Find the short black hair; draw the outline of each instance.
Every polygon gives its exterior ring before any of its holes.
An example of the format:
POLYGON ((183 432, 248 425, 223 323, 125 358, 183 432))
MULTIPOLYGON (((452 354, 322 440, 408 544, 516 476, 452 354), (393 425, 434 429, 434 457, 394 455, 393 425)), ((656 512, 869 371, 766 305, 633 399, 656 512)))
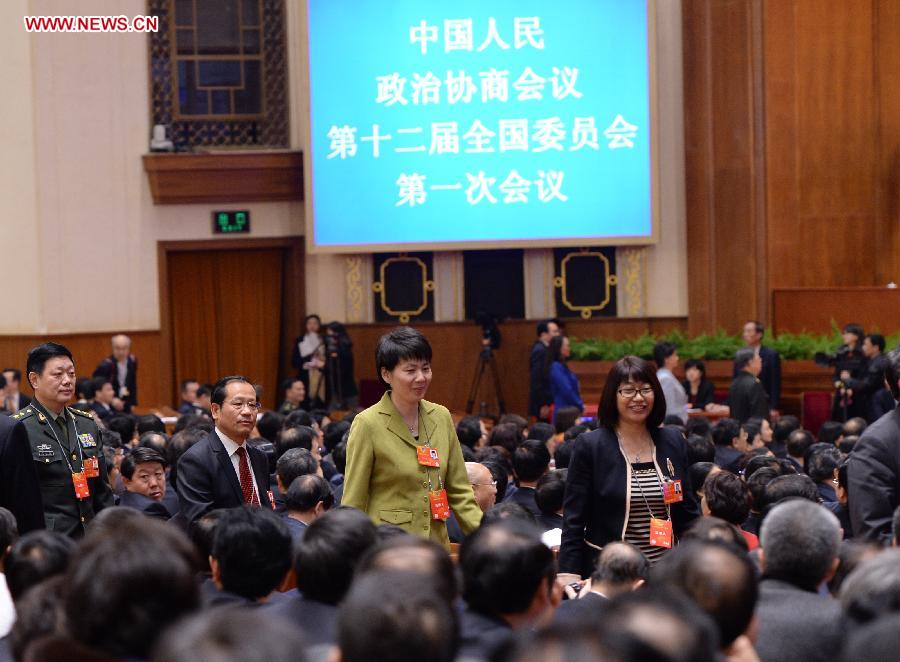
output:
POLYGON ((211 404, 216 404, 221 406, 224 402, 225 397, 228 384, 235 382, 243 382, 255 387, 249 379, 240 375, 231 375, 220 378, 212 387, 211 392, 211 404))
POLYGON ((257 428, 261 436, 268 441, 274 444, 277 440, 278 434, 282 428, 285 417, 280 413, 272 411, 266 411, 260 417, 257 422, 257 428))
POLYGON ((472 448, 476 447, 481 437, 481 422, 479 417, 470 415, 462 418, 457 425, 456 431, 459 442, 463 445, 472 448))
POLYGON ((736 351, 734 358, 734 371, 742 371, 757 355, 756 350, 749 348, 743 348, 736 351))
POLYGON ((5 508, 0 507, 0 561, 6 556, 8 548, 18 539, 19 533, 16 519, 12 512, 5 508))
POLYGON ((168 626, 199 607, 199 591, 195 576, 197 564, 194 550, 185 536, 177 528, 152 518, 140 517, 110 529, 88 533, 72 560, 66 575, 65 615, 72 637, 92 648, 117 658, 147 658, 159 635, 168 626))
POLYGON ((743 475, 745 479, 749 479, 755 472, 764 467, 774 468, 780 476, 781 473, 778 458, 772 456, 767 454, 764 449, 757 449, 764 452, 750 456, 743 468, 743 475))
POLYGON ((843 426, 843 431, 844 435, 853 435, 860 436, 866 429, 868 425, 867 421, 861 417, 852 417, 845 422, 843 426))
POLYGON ((648 384, 654 391, 654 401, 652 409, 645 422, 647 429, 657 428, 664 421, 666 410, 666 401, 661 385, 656 375, 656 371, 650 363, 636 356, 626 356, 615 363, 608 376, 602 392, 598 413, 600 423, 609 430, 614 430, 618 422, 619 417, 618 406, 618 390, 621 384, 628 381, 641 382, 648 384))
POLYGON ((704 416, 700 416, 696 417, 690 417, 687 422, 685 427, 687 436, 696 435, 702 436, 710 438, 711 432, 711 424, 708 418, 704 416))
POLYGON ((562 509, 568 470, 564 468, 550 471, 542 476, 537 484, 534 497, 537 507, 543 514, 548 515, 556 514, 562 509))
POLYGON ((138 465, 143 463, 154 462, 161 464, 164 469, 168 466, 168 462, 160 453, 153 449, 145 447, 139 447, 134 449, 122 459, 120 466, 120 472, 123 477, 131 480, 138 465))
POLYGON ((0 373, 0 374, 9 372, 13 372, 13 380, 20 383, 22 374, 20 370, 16 368, 4 368, 0 373))
POLYGON ((126 413, 116 413, 106 421, 107 428, 118 433, 121 437, 123 444, 127 444, 131 443, 134 437, 136 429, 136 419, 133 415, 126 413))
POLYGON ((283 580, 291 565, 292 538, 285 522, 271 510, 242 506, 226 511, 217 524, 213 541, 212 556, 218 563, 221 583, 224 590, 254 601, 270 594, 283 580))
POLYGON ((328 452, 333 452, 336 447, 343 439, 345 435, 349 430, 351 424, 344 419, 339 421, 333 421, 326 425, 323 431, 323 443, 328 452))
POLYGON ((278 458, 276 465, 276 472, 277 476, 285 487, 285 489, 293 483, 296 478, 303 475, 316 474, 319 466, 317 460, 308 449, 302 448, 291 448, 278 458))
POLYGON ((557 434, 563 433, 574 425, 581 418, 582 410, 577 407, 570 406, 560 408, 554 412, 555 418, 553 425, 557 434))
POLYGON ((710 516, 696 518, 682 536, 681 541, 695 540, 706 541, 719 541, 741 552, 748 552, 748 544, 740 528, 717 517, 710 516))
POLYGON ((659 369, 663 368, 666 359, 671 356, 677 351, 678 347, 675 343, 667 341, 662 341, 655 344, 653 350, 653 359, 659 369))
POLYGON ((703 485, 703 493, 711 514, 740 527, 748 517, 751 507, 751 496, 747 484, 737 476, 727 471, 720 471, 707 477, 703 485))
POLYGON ((339 612, 337 624, 337 637, 343 662, 367 662, 371 660, 391 660, 395 662, 417 662, 422 659, 436 662, 454 662, 458 642, 458 628, 456 610, 427 582, 423 582, 421 574, 396 570, 378 570, 364 575, 354 584, 339 612))
POLYGON ((716 446, 732 447, 734 439, 740 437, 740 423, 734 418, 725 417, 718 420, 712 427, 712 437, 716 446))
POLYGON ((137 420, 136 427, 138 435, 142 435, 146 432, 154 432, 165 435, 166 431, 165 423, 157 416, 151 413, 151 414, 142 415, 137 420))
POLYGON ((801 424, 799 419, 795 416, 791 415, 783 415, 773 425, 773 442, 785 443, 792 432, 800 428, 801 424))
POLYGON ((105 377, 99 376, 91 378, 90 383, 90 397, 95 399, 97 392, 101 391, 106 384, 111 384, 110 380, 105 377))
POLYGON ((765 487, 765 508, 771 508, 783 500, 797 497, 819 504, 819 495, 815 483, 806 474, 793 474, 789 475, 783 475, 773 479, 765 487))
POLYGON ((318 503, 322 502, 326 510, 331 508, 334 502, 334 497, 329 483, 322 477, 315 474, 307 474, 296 477, 290 484, 285 495, 285 508, 289 511, 307 512, 314 509, 318 503))
POLYGON ((399 535, 380 540, 374 547, 370 548, 360 561, 357 571, 358 576, 371 571, 393 569, 420 573, 428 577, 429 581, 448 604, 455 604, 459 591, 456 568, 447 550, 436 542, 403 532, 399 535))
POLYGON ((706 479, 714 468, 717 466, 714 462, 707 462, 701 461, 689 465, 688 472, 690 479, 690 483, 693 488, 695 493, 699 494, 702 490, 706 479))
POLYGON ((70 350, 63 345, 55 342, 46 342, 35 347, 30 350, 27 356, 26 365, 26 374, 35 373, 42 374, 47 361, 53 358, 61 356, 67 357, 74 362, 73 356, 70 350))
POLYGON ((312 427, 314 423, 314 419, 308 411, 301 409, 295 409, 288 413, 283 420, 283 428, 301 426, 312 427))
POLYGON ((88 377, 78 377, 75 382, 76 397, 80 400, 89 400, 93 398, 92 382, 92 378, 88 377))
POLYGON ((199 389, 199 384, 198 380, 189 378, 181 381, 179 387, 180 391, 179 392, 183 394, 187 389, 188 386, 193 383, 197 383, 199 389))
POLYGON ((797 429, 790 433, 787 440, 786 447, 788 455, 795 457, 804 457, 811 446, 815 443, 815 439, 811 432, 804 429, 797 429))
POLYGON ((704 361, 700 359, 691 358, 691 359, 686 360, 683 367, 685 371, 691 368, 696 368, 700 371, 701 375, 701 379, 705 378, 706 374, 705 365, 704 361))
POLYGON ((199 560, 205 571, 209 571, 208 559, 212 552, 214 538, 216 529, 220 520, 223 518, 228 509, 218 508, 205 513, 195 520, 193 524, 189 529, 189 536, 197 552, 199 560))
POLYGON ((690 465, 699 462, 714 462, 715 458, 715 446, 710 438, 696 434, 692 434, 687 437, 686 444, 688 463, 690 465))
POLYGON ((536 336, 539 337, 545 333, 549 333, 549 323, 554 320, 542 320, 537 322, 536 327, 536 336))
POLYGON ((282 393, 283 394, 287 391, 293 387, 294 383, 304 381, 299 377, 295 376, 291 376, 283 380, 281 385, 282 393))
POLYGON ((526 440, 513 451, 513 465, 515 474, 518 480, 529 482, 536 481, 547 472, 551 458, 545 442, 534 440, 526 440))
POLYGON ((403 360, 413 360, 430 362, 432 358, 432 349, 426 337, 420 331, 408 326, 402 326, 395 328, 380 337, 376 349, 376 371, 380 380, 382 368, 390 372, 403 360))
POLYGON ((565 441, 557 445, 554 452, 554 460, 556 468, 560 469, 569 467, 574 450, 575 441, 574 439, 565 441))
POLYGON ((504 448, 512 455, 523 440, 521 433, 517 425, 510 423, 499 424, 493 427, 490 433, 488 444, 490 446, 498 446, 504 448))
POLYGON ((490 525, 507 521, 513 520, 528 526, 533 529, 537 527, 536 517, 533 513, 518 503, 510 500, 506 500, 491 507, 488 511, 484 513, 481 523, 482 528, 490 525))
POLYGON ((886 341, 884 336, 880 334, 876 333, 870 333, 865 336, 865 338, 868 338, 871 344, 879 348, 879 352, 884 352, 886 345, 886 341))
POLYGON ((532 526, 509 519, 486 526, 483 525, 464 540, 460 549, 459 563, 463 577, 463 596, 470 607, 477 612, 490 615, 523 613, 527 610, 541 584, 547 582, 546 590, 550 591, 556 576, 555 562, 551 550, 542 542, 538 531, 532 526))
POLYGON ((528 438, 543 441, 545 442, 550 440, 555 434, 555 427, 549 423, 541 421, 537 421, 531 426, 528 432, 528 438))
POLYGON ((755 567, 746 554, 737 552, 732 546, 711 541, 692 540, 682 543, 663 557, 650 573, 652 585, 667 585, 683 591, 716 622, 720 636, 720 647, 725 648, 745 632, 753 618, 758 596, 758 587, 755 567))
POLYGON ((817 441, 820 442, 835 445, 837 441, 843 434, 844 423, 836 421, 824 421, 819 429, 817 441))
POLYGON ((623 586, 647 578, 650 568, 649 561, 639 548, 625 541, 614 541, 607 544, 598 556, 594 571, 591 576, 591 580, 596 584, 601 582, 619 586, 623 586))
POLYGON ((337 507, 310 523, 297 546, 294 561, 294 567, 297 577, 297 588, 305 598, 319 602, 335 605, 341 601, 350 587, 357 564, 362 555, 377 542, 375 526, 369 517, 360 511, 349 507, 337 507))
POLYGON ((487 468, 491 474, 492 480, 496 482, 496 487, 497 491, 496 498, 496 503, 500 503, 504 497, 509 483, 508 473, 504 464, 495 459, 478 459, 477 461, 487 468))
POLYGON ((298 448, 311 451, 318 438, 316 431, 311 427, 303 425, 292 425, 283 427, 275 443, 275 453, 277 459, 289 450, 298 448))
POLYGON ((761 512, 765 507, 766 503, 765 496, 766 486, 773 480, 782 474, 777 464, 760 467, 747 476, 747 485, 750 491, 752 503, 752 509, 761 512))
POLYGON ((818 443, 811 446, 806 455, 804 468, 807 474, 813 481, 817 482, 829 481, 833 479, 834 475, 834 470, 839 468, 843 460, 843 456, 840 450, 830 443, 818 443))
POLYGON ((756 320, 751 320, 746 323, 752 323, 757 333, 761 334, 760 335, 764 334, 765 329, 762 323, 756 320))
POLYGON ((857 336, 858 341, 861 342, 865 336, 864 330, 862 326, 856 323, 847 323, 842 329, 842 333, 851 333, 857 336))
MULTIPOLYGON (((347 454, 347 439, 342 439, 334 448, 331 453, 331 458, 339 474, 344 474, 346 470, 347 454)), ((344 436, 346 437, 346 432, 344 436)))
POLYGON ((563 434, 563 441, 573 440, 583 433, 589 431, 588 426, 581 424, 577 424, 572 426, 565 430, 563 434))
POLYGON ((849 435, 845 434, 838 443, 838 449, 845 454, 850 454, 854 449, 861 436, 856 435, 849 435))
POLYGON ((25 649, 31 649, 33 655, 38 652, 30 644, 35 641, 50 635, 55 635, 64 629, 64 617, 62 611, 63 596, 65 591, 64 578, 58 574, 37 584, 15 601, 15 621, 8 637, 9 648, 14 660, 25 660, 25 649))

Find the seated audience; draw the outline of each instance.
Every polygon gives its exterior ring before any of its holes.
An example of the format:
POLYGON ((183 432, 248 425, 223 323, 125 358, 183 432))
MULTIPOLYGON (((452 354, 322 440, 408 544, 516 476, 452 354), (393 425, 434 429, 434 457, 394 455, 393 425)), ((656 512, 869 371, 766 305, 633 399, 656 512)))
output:
POLYGON ((843 435, 846 439, 847 436, 861 436, 866 429, 868 425, 867 421, 861 417, 854 417, 846 421, 843 426, 843 435))
POLYGON ((855 435, 849 435, 845 434, 841 439, 838 445, 838 448, 843 454, 848 455, 853 451, 860 437, 855 435))
POLYGON ((555 433, 555 427, 550 423, 539 421, 532 425, 528 431, 527 438, 548 442, 552 439, 555 433))
POLYGON ((501 425, 509 423, 516 425, 519 431, 521 438, 524 440, 528 438, 528 421, 523 417, 516 414, 507 413, 501 416, 497 423, 501 425))
POLYGON ((568 468, 574 449, 575 444, 574 439, 570 440, 566 440, 556 445, 553 456, 555 468, 560 469, 568 468))
POLYGON ((541 514, 535 501, 535 487, 542 476, 548 472, 551 457, 545 443, 537 440, 529 440, 523 442, 513 453, 513 467, 517 482, 517 491, 511 495, 510 500, 524 507, 537 517, 541 514))
POLYGON ((285 520, 294 543, 298 542, 302 537, 307 527, 314 521, 326 513, 334 504, 334 498, 329 483, 322 477, 315 474, 300 475, 292 481, 285 496, 285 520))
POLYGON ((204 583, 203 605, 210 607, 232 604, 243 605, 266 602, 272 592, 280 585, 291 566, 292 539, 284 521, 270 510, 242 506, 224 511, 216 525, 210 561, 211 571, 211 581, 204 583))
POLYGON ((268 662, 307 662, 303 650, 305 641, 300 632, 289 624, 279 619, 272 619, 262 612, 250 610, 220 609, 201 612, 190 617, 164 632, 151 658, 151 662, 245 662, 249 660, 258 660, 268 662))
POLYGON ((822 502, 826 504, 837 502, 836 486, 838 475, 838 470, 843 460, 841 452, 831 443, 817 443, 810 447, 804 460, 806 473, 816 484, 822 502))
POLYGON ((843 435, 844 423, 835 421, 825 421, 819 429, 817 441, 820 443, 824 443, 836 446, 843 435))
POLYGON ((115 398, 115 392, 112 383, 103 377, 96 377, 91 380, 90 389, 90 411, 94 413, 94 416, 105 423, 112 417, 119 413, 113 406, 113 401, 115 398))
POLYGON ((497 484, 489 468, 482 464, 475 462, 466 462, 466 468, 469 481, 473 489, 476 501, 483 513, 495 505, 497 494, 497 484))
POLYGON ((434 541, 411 535, 401 529, 399 535, 380 541, 365 554, 359 563, 356 576, 360 576, 371 571, 386 570, 401 570, 406 572, 417 573, 426 578, 446 601, 448 605, 454 605, 458 597, 456 569, 450 555, 444 547, 434 541))
POLYGON ((741 530, 737 526, 715 517, 708 516, 695 519, 681 539, 682 543, 692 540, 710 542, 720 542, 742 552, 749 552, 747 542, 741 530))
POLYGON ((790 434, 801 427, 800 421, 796 416, 788 415, 782 415, 773 425, 773 440, 770 449, 778 458, 787 459, 787 450, 786 445, 790 434))
POLYGON ((465 540, 461 548, 459 561, 463 579, 463 597, 466 603, 461 615, 460 640, 460 656, 477 659, 487 659, 508 640, 514 629, 531 628, 549 622, 560 600, 553 554, 541 541, 537 531, 528 525, 508 520, 501 523, 484 523, 465 540))
POLYGON ((708 404, 714 403, 715 399, 715 388, 712 382, 706 378, 705 365, 703 361, 698 359, 688 359, 684 365, 685 375, 686 379, 682 382, 682 386, 688 397, 688 402, 691 409, 705 409, 708 404))
MULTIPOLYGON (((33 642, 46 637, 61 638, 66 634, 63 606, 65 586, 65 579, 60 573, 37 583, 16 601, 15 621, 6 639, 0 640, 6 643, 13 660, 25 660, 26 651, 33 642)), ((72 659, 72 651, 70 647, 66 651, 67 659, 72 659)), ((38 659, 33 650, 29 652, 31 659, 38 659)), ((10 660, 9 655, 3 659, 10 660)))
POLYGON ((511 456, 522 442, 523 440, 518 428, 515 424, 509 423, 504 424, 498 424, 492 428, 487 446, 496 447, 500 447, 506 450, 511 456))
POLYGON ((376 543, 376 529, 370 518, 360 511, 345 506, 332 510, 310 524, 295 550, 294 565, 297 581, 298 595, 268 607, 272 616, 285 619, 301 631, 309 648, 336 644, 336 623, 338 606, 350 588, 357 565, 364 553, 376 543))
POLYGON ((795 498, 801 498, 816 504, 821 503, 818 490, 814 482, 805 474, 787 474, 774 478, 765 486, 764 500, 766 512, 784 500, 795 498))
MULTIPOLYGON (((538 511, 537 522, 542 531, 547 532, 562 528, 563 520, 563 502, 568 469, 556 469, 543 475, 537 484, 534 498, 538 511)), ((558 539, 555 544, 550 547, 558 546, 558 539)))
POLYGON ((798 472, 804 472, 805 457, 810 448, 815 442, 813 435, 808 431, 804 429, 797 429, 790 433, 787 439, 787 449, 788 459, 795 467, 798 472))
POLYGON ((713 542, 690 541, 680 545, 662 559, 650 572, 650 582, 652 586, 664 585, 683 591, 696 605, 710 616, 718 627, 719 643, 723 655, 728 656, 731 648, 739 638, 743 638, 742 646, 750 645, 749 640, 753 637, 752 624, 758 596, 756 568, 745 553, 736 552, 732 546, 713 542))
POLYGON ((457 425, 456 430, 458 439, 463 446, 468 447, 474 450, 486 445, 488 438, 486 427, 479 417, 470 415, 462 418, 457 425))
MULTIPOLYGON (((752 500, 748 485, 736 475, 726 471, 722 471, 708 477, 704 483, 702 507, 705 515, 720 518, 738 527, 744 523, 750 513, 752 500)), ((741 530, 751 552, 759 546, 757 535, 741 530)))
MULTIPOLYGON (((837 555, 841 540, 839 523, 832 513, 818 505, 801 499, 778 504, 767 516, 762 525, 760 540, 762 548, 759 559, 762 570, 757 615, 758 622, 757 651, 762 662, 790 660, 830 660, 841 645, 841 608, 831 597, 819 593, 819 588, 832 577, 837 568, 837 555)), ((791 478, 785 475, 772 483, 791 478)))
POLYGON ((9 590, 4 572, 4 566, 12 545, 18 538, 18 529, 14 515, 8 509, 0 507, 0 638, 5 637, 9 632, 15 619, 15 610, 12 596, 9 590))
POLYGON ((727 402, 730 409, 730 416, 742 423, 753 417, 768 418, 770 414, 770 402, 765 389, 759 379, 763 363, 757 350, 746 348, 738 351, 735 355, 734 366, 735 376, 728 393, 727 402))
POLYGON ((686 437, 688 460, 688 464, 691 465, 698 462, 714 463, 715 459, 716 446, 710 437, 695 434, 691 434, 686 437))
POLYGON ((773 466, 763 466, 751 472, 746 480, 751 497, 751 505, 749 514, 741 526, 742 530, 758 536, 766 505, 765 494, 766 486, 773 480, 783 474, 777 464, 773 466))
POLYGON ((178 408, 178 413, 183 416, 196 413, 196 409, 195 405, 197 398, 197 393, 200 386, 199 382, 193 379, 186 379, 181 382, 180 388, 181 402, 178 408))
POLYGON ((828 589, 830 594, 835 597, 839 596, 841 587, 848 576, 862 563, 881 554, 884 549, 879 543, 871 541, 857 541, 844 539, 841 544, 838 555, 839 563, 837 570, 832 578, 828 583, 828 589))
POLYGON ((621 594, 635 590, 643 586, 650 569, 649 563, 640 549, 624 541, 615 541, 606 545, 598 556, 595 568, 590 578, 585 584, 577 599, 564 600, 556 611, 555 618, 556 623, 591 624, 606 607, 610 600, 621 594))
POLYGON ((278 410, 279 414, 286 415, 295 410, 301 408, 302 404, 306 397, 306 391, 303 381, 298 377, 289 377, 283 382, 282 387, 283 400, 278 410))
POLYGON ((483 524, 492 524, 511 519, 526 524, 533 528, 536 532, 540 532, 537 526, 537 520, 533 514, 522 506, 511 501, 507 501, 497 505, 484 514, 483 524))
POLYGON ((266 411, 258 418, 256 427, 260 436, 274 445, 277 443, 278 435, 282 429, 285 417, 277 412, 270 411, 266 411))
POLYGON ((166 435, 166 428, 164 422, 156 415, 151 413, 137 417, 136 430, 139 437, 148 432, 155 432, 161 435, 166 435))
POLYGON ((284 513, 284 495, 288 488, 298 476, 316 474, 321 475, 319 464, 316 459, 307 448, 291 448, 283 453, 276 462, 275 479, 273 494, 276 512, 284 513))
POLYGON ((847 629, 851 632, 861 626, 888 615, 900 614, 900 549, 888 549, 863 561, 846 577, 839 592, 840 602, 844 612, 847 629))
POLYGON ((703 486, 708 476, 723 470, 719 466, 712 462, 697 462, 689 466, 688 471, 690 479, 690 483, 694 490, 698 503, 701 503, 703 496, 703 486))
POLYGON ((121 461, 120 472, 126 491, 121 495, 118 505, 135 509, 146 515, 167 520, 174 515, 164 506, 164 498, 167 491, 165 470, 167 465, 165 458, 156 451, 149 448, 137 447, 121 461))
POLYGON ((747 448, 745 434, 742 430, 738 421, 733 418, 722 418, 715 423, 712 428, 712 434, 715 445, 715 461, 718 466, 735 474, 739 471, 739 462, 747 448))
POLYGON ((9 592, 14 602, 18 602, 28 589, 47 579, 64 573, 77 545, 72 539, 59 533, 45 530, 39 530, 27 533, 14 542, 4 560, 4 575, 9 592))

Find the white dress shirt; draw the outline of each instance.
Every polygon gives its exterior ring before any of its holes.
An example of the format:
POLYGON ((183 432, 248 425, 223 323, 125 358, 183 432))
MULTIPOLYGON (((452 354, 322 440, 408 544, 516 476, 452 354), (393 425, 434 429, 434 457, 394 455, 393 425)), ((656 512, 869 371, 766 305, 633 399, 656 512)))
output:
MULTIPOLYGON (((217 428, 215 428, 216 433, 221 441, 222 441, 240 484, 240 459, 237 453, 238 448, 246 446, 240 445, 233 441, 217 428)), ((257 483, 248 451, 247 456, 247 461, 250 472, 254 492, 261 504, 257 483)))

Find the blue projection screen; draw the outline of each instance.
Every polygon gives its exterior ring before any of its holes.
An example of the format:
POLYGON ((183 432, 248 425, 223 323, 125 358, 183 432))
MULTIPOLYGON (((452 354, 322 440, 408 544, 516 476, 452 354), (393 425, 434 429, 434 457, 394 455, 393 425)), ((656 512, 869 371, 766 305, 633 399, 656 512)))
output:
POLYGON ((315 252, 341 252, 489 247, 646 244, 655 242, 651 93, 651 2, 644 0, 458 0, 449 3, 418 0, 307 0, 310 122, 306 155, 308 248, 315 252))

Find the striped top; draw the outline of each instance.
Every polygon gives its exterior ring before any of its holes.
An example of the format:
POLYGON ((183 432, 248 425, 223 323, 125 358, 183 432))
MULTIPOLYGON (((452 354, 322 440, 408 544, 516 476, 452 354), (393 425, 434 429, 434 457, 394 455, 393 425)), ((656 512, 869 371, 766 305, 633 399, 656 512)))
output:
POLYGON ((662 547, 651 546, 649 542, 651 511, 653 516, 659 519, 667 519, 667 511, 663 497, 661 483, 662 478, 658 476, 655 465, 651 462, 630 464, 630 502, 628 519, 624 540, 638 547, 653 566, 668 550, 662 547))

